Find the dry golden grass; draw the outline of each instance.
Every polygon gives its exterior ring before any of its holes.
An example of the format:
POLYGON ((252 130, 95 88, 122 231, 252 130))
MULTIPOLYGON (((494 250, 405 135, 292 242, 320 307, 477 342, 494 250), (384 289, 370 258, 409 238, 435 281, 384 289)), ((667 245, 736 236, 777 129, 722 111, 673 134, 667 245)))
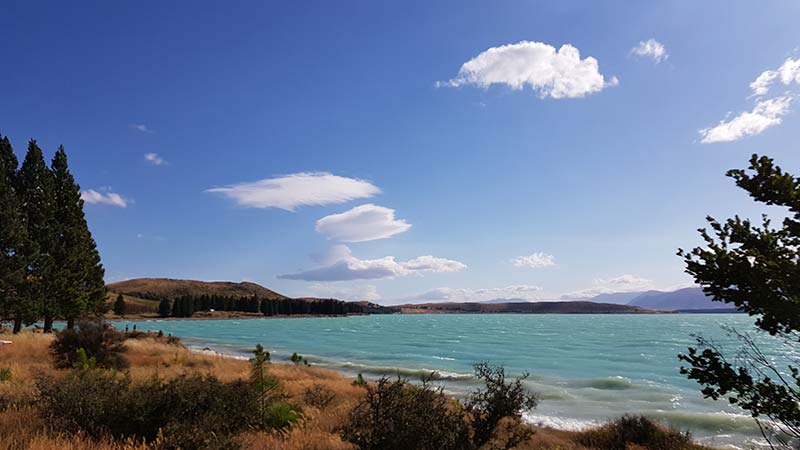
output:
MULTIPOLYGON (((65 372, 52 369, 48 346, 54 337, 40 333, 25 332, 14 336, 0 334, 0 338, 12 340, 14 344, 0 345, 0 368, 11 368, 12 380, 0 383, 0 404, 3 398, 12 400, 12 406, 5 410, 0 410, 0 450, 155 450, 157 446, 129 441, 93 440, 84 436, 69 436, 52 432, 30 403, 36 394, 35 378, 37 374, 60 376, 65 372)), ((351 444, 342 441, 338 433, 352 409, 361 399, 363 389, 352 385, 351 380, 334 371, 313 367, 285 364, 272 364, 269 369, 271 374, 279 379, 288 400, 302 411, 303 419, 284 434, 255 432, 240 435, 239 440, 245 450, 356 450, 351 444), (323 408, 307 404, 305 392, 316 385, 322 386, 335 395, 332 401, 323 408)), ((181 345, 168 344, 162 339, 146 337, 126 340, 127 357, 131 364, 130 373, 133 380, 144 380, 154 376, 169 378, 196 373, 213 375, 224 382, 249 378, 250 368, 248 361, 207 354, 192 353, 181 345)), ((587 448, 576 443, 577 433, 557 430, 537 428, 534 437, 517 450, 600 450, 587 448)))

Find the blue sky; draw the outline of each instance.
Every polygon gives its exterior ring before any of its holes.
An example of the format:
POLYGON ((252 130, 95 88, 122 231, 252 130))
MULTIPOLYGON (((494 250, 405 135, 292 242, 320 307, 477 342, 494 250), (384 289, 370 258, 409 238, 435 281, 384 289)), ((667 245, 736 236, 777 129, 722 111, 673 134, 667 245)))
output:
POLYGON ((412 300, 481 300, 497 297, 540 299, 587 296, 595 293, 673 287, 689 283, 675 249, 696 245, 704 216, 755 215, 772 210, 754 204, 723 175, 726 169, 744 166, 753 151, 773 156, 785 169, 800 173, 798 97, 800 90, 800 3, 792 1, 624 2, 420 1, 408 2, 298 2, 93 2, 6 2, 0 34, 0 132, 9 136, 21 156, 29 138, 36 138, 49 157, 63 143, 87 201, 86 213, 105 264, 108 281, 144 276, 257 282, 286 294, 368 299, 389 303, 412 300))

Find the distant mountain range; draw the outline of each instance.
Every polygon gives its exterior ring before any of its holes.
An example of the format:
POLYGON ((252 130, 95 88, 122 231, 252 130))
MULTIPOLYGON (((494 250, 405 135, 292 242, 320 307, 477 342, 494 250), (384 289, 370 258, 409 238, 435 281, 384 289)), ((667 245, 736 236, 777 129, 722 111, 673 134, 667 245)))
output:
POLYGON ((454 313, 507 313, 530 314, 636 314, 662 312, 647 309, 636 306, 613 304, 604 304, 587 301, 555 301, 531 302, 521 299, 498 299, 500 302, 452 302, 417 304, 398 305, 388 307, 404 314, 437 313, 443 314, 454 313))
MULTIPOLYGON (((402 312, 407 313, 452 313, 457 312, 490 313, 641 313, 649 310, 666 311, 721 311, 733 309, 723 302, 715 302, 705 295, 700 287, 690 287, 669 292, 655 291, 600 294, 589 299, 569 301, 532 302, 521 298, 498 298, 480 302, 452 302, 382 306, 367 302, 358 302, 370 313, 402 312)), ((141 278, 108 284, 110 302, 116 294, 124 294, 127 301, 153 308, 160 299, 173 299, 183 296, 200 296, 205 295, 229 297, 256 297, 262 299, 284 300, 290 298, 255 283, 218 281, 213 282, 159 278, 141 278)), ((314 301, 320 300, 315 298, 303 298, 295 300, 314 301)))
POLYGON ((700 287, 690 287, 668 292, 658 291, 632 292, 624 293, 601 294, 589 300, 598 303, 606 303, 621 304, 651 309, 681 311, 702 310, 721 310, 732 309, 730 305, 714 301, 704 293, 700 287))

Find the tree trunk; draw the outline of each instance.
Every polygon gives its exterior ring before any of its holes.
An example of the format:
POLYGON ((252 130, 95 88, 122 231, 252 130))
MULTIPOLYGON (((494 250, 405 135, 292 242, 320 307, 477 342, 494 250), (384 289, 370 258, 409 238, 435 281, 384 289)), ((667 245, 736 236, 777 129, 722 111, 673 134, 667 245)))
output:
POLYGON ((67 321, 66 328, 69 329, 73 329, 74 327, 75 319, 73 318, 69 318, 67 321))
POLYGON ((52 314, 48 313, 46 313, 44 319, 44 323, 43 332, 46 333, 50 333, 52 332, 53 324, 53 319, 52 314))
POLYGON ((21 331, 22 325, 22 320, 18 318, 16 318, 14 319, 13 328, 13 334, 17 334, 21 331))

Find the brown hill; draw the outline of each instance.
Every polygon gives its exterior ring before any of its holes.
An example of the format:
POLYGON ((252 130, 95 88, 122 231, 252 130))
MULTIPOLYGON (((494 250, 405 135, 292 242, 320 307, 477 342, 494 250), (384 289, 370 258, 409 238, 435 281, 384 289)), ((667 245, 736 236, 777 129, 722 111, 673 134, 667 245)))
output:
POLYGON ((166 298, 171 299, 187 295, 193 296, 212 295, 228 297, 238 297, 255 296, 266 299, 286 299, 289 298, 257 284, 249 282, 232 282, 216 281, 212 282, 202 281, 159 278, 139 278, 113 283, 107 285, 109 291, 116 294, 122 294, 143 299, 158 300, 166 298))
POLYGON ((512 313, 545 314, 598 314, 653 313, 664 312, 644 309, 636 306, 596 303, 585 301, 561 301, 557 302, 516 302, 488 304, 484 303, 438 303, 414 304, 391 306, 404 314, 422 313, 512 313))

